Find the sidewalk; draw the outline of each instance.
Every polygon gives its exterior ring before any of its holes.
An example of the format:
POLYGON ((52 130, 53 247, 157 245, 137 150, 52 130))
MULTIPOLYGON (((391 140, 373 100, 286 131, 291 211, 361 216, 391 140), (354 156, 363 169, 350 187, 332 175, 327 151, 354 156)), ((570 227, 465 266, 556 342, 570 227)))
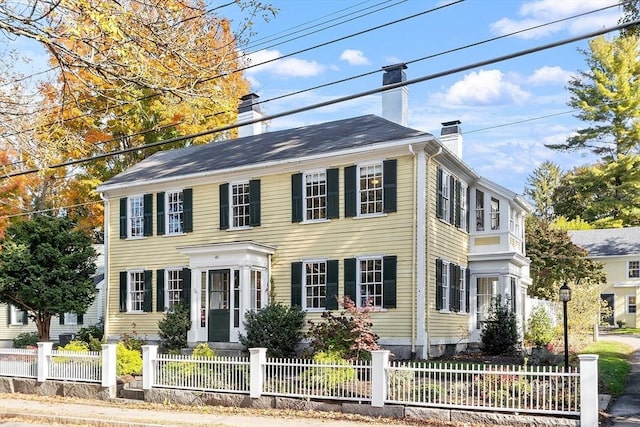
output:
POLYGON ((635 349, 631 359, 631 371, 623 394, 612 401, 607 411, 611 417, 611 425, 614 427, 640 427, 640 335, 624 335, 602 334, 600 339, 604 341, 615 341, 624 343, 630 345, 635 349))
MULTIPOLYGON (((0 394, 0 425, 6 420, 15 418, 43 424, 64 424, 74 426, 122 427, 195 426, 242 427, 297 427, 303 425, 307 427, 387 427, 391 425, 410 425, 399 421, 384 419, 376 419, 351 415, 316 412, 312 414, 300 411, 268 410, 253 410, 238 408, 214 407, 177 407, 145 403, 115 401, 111 402, 55 397, 46 397, 18 394, 0 394)), ((447 424, 437 424, 443 427, 447 424)))

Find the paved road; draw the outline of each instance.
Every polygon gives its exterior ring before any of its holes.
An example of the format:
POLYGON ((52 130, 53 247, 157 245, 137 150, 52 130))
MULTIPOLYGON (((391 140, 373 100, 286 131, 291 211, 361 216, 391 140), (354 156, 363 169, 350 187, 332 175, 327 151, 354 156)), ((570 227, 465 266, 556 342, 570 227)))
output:
POLYGON ((626 388, 622 395, 613 400, 609 407, 607 412, 610 414, 613 427, 640 427, 640 335, 623 335, 605 334, 600 337, 601 340, 617 341, 631 345, 635 349, 631 361, 632 365, 626 388))

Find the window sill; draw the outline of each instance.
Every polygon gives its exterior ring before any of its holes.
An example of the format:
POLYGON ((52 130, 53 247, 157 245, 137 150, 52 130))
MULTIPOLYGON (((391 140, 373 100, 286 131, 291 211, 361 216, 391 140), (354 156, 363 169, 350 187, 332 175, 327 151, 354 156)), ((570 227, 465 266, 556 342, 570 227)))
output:
POLYGON ((354 217, 351 218, 357 220, 358 220, 370 218, 375 218, 386 217, 389 215, 386 213, 378 213, 374 214, 358 215, 354 217))
POLYGON ((129 241, 140 240, 144 240, 149 236, 136 236, 132 237, 130 236, 125 239, 126 240, 131 240, 129 241))
POLYGON ((225 231, 230 232, 239 231, 250 230, 254 228, 255 227, 249 226, 246 226, 242 227, 230 227, 225 230, 225 231))
POLYGON ((332 220, 324 218, 326 219, 309 220, 305 220, 298 223, 305 225, 312 224, 325 223, 332 222, 330 221, 332 220))
POLYGON ((161 237, 166 237, 183 236, 187 234, 188 233, 181 232, 179 233, 166 233, 161 237))
POLYGON ((141 315, 148 314, 148 312, 140 311, 128 311, 123 314, 130 315, 141 315))

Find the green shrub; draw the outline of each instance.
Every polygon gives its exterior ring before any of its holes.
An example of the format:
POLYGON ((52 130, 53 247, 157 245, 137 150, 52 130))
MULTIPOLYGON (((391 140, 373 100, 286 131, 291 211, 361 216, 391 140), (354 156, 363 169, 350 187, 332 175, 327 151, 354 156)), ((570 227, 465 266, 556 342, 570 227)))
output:
POLYGON ((122 333, 120 337, 120 341, 126 348, 130 350, 134 350, 142 354, 142 346, 146 344, 146 339, 139 336, 135 330, 136 324, 132 322, 132 327, 133 329, 131 333, 122 333))
POLYGON ((491 307, 491 312, 488 319, 483 326, 481 334, 481 350, 488 354, 493 355, 514 354, 519 347, 519 340, 516 315, 510 310, 508 298, 503 305, 499 294, 493 301, 491 307))
POLYGON ((249 311, 246 315, 245 326, 246 334, 239 337, 241 344, 247 348, 265 347, 269 356, 278 358, 289 357, 296 355, 296 349, 303 337, 302 330, 305 314, 299 307, 291 307, 278 303, 272 303, 257 311, 249 311))
POLYGON ((181 302, 174 305, 170 310, 166 312, 163 318, 158 322, 159 334, 161 341, 160 345, 164 351, 174 351, 187 347, 187 331, 191 328, 190 311, 190 307, 181 302))
POLYGON ((13 348, 19 348, 36 347, 39 340, 39 336, 37 332, 25 332, 17 335, 13 340, 13 348))
POLYGON ((81 340, 73 340, 64 346, 58 347, 58 350, 64 351, 77 352, 86 352, 90 351, 88 343, 85 342, 81 340))
POLYGON ((140 352, 134 349, 130 349, 122 342, 118 342, 116 349, 116 371, 118 376, 140 374, 142 371, 142 357, 140 352))
POLYGON ((544 307, 539 306, 532 311, 528 321, 528 325, 525 337, 526 341, 537 347, 543 347, 550 343, 554 337, 554 329, 552 321, 544 307))
POLYGON ((212 358, 216 357, 215 351, 214 351, 207 343, 203 342, 198 344, 194 348, 192 352, 192 356, 196 358, 212 358))
POLYGON ((98 323, 84 327, 79 330, 77 334, 77 338, 85 342, 90 343, 92 338, 99 340, 97 341, 102 341, 104 334, 104 324, 102 318, 98 323))
POLYGON ((302 375, 301 382, 315 389, 334 390, 339 387, 344 385, 349 382, 355 380, 356 376, 356 371, 347 360, 343 359, 339 352, 332 352, 319 352, 314 355, 313 360, 321 364, 334 365, 329 367, 316 367, 308 368, 302 375), (336 365, 346 367, 336 367, 336 365))

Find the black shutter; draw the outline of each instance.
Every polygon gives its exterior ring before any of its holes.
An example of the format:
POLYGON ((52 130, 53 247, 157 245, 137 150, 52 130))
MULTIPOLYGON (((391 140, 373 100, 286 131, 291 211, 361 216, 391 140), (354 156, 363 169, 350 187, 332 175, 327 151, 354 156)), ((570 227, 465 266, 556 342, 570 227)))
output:
POLYGON ((326 283, 326 297, 325 308, 328 310, 338 310, 338 260, 327 260, 326 283))
POLYGON ((383 308, 396 308, 396 302, 397 282, 396 278, 397 274, 397 256, 385 256, 383 259, 383 308))
POLYGON ((193 231, 193 189, 183 189, 183 232, 188 233, 193 231))
POLYGON ((119 214, 120 220, 120 231, 119 229, 121 239, 126 239, 128 235, 127 224, 127 198, 120 198, 120 210, 119 214))
POLYGON ((146 270, 144 272, 144 291, 143 312, 152 312, 152 271, 146 270))
POLYGON ((260 180, 250 180, 249 183, 249 226, 260 226, 261 214, 261 205, 260 200, 261 196, 260 191, 260 180))
POLYGON ((459 301, 459 297, 458 286, 456 279, 456 272, 457 266, 451 262, 449 265, 449 310, 457 313, 457 301, 459 301))
POLYGON ((82 325, 83 323, 83 315, 84 314, 80 313, 75 315, 77 315, 77 325, 82 325))
POLYGON ((153 194, 145 194, 143 197, 143 209, 144 213, 143 222, 143 236, 153 236, 153 194))
POLYGON ((328 219, 335 218, 339 218, 339 169, 335 168, 333 169, 327 169, 326 173, 327 185, 327 202, 326 200, 327 217, 328 219))
POLYGON ((163 312, 165 307, 165 269, 157 269, 156 272, 156 311, 163 312))
POLYGON ((358 306, 356 288, 356 277, 357 273, 356 262, 357 262, 356 258, 349 258, 344 260, 344 295, 347 296, 358 306))
POLYGON ((449 214, 449 218, 445 219, 451 224, 455 224, 455 179, 451 174, 449 177, 449 214))
POLYGON ((383 162, 383 210, 385 213, 396 212, 397 208, 397 162, 396 158, 391 160, 387 160, 383 162))
POLYGON ((466 207, 465 205, 466 211, 466 231, 469 232, 470 228, 470 187, 467 187, 466 190, 466 207))
POLYGON ((291 306, 296 306, 301 307, 302 305, 302 262, 292 262, 291 265, 291 306))
POLYGON ((219 186, 219 203, 220 207, 219 218, 219 227, 222 231, 229 228, 229 183, 224 183, 219 186))
POLYGON ((60 313, 59 316, 59 323, 60 325, 64 325, 65 324, 64 313, 60 313))
POLYGON ((292 214, 292 223, 297 223, 303 221, 303 195, 302 182, 303 182, 301 173, 298 173, 291 176, 292 214))
POLYGON ((157 216, 157 235, 165 235, 165 211, 164 213, 165 205, 165 192, 160 192, 156 194, 157 216))
POLYGON ((344 176, 345 180, 344 185, 344 195, 345 213, 345 217, 353 217, 357 216, 357 204, 356 191, 357 185, 356 176, 357 168, 354 164, 354 166, 344 167, 344 176))
POLYGON ((455 226, 459 228, 461 224, 461 199, 462 183, 456 179, 455 184, 455 226))
POLYGON ((182 300, 187 306, 191 306, 191 270, 188 268, 183 268, 182 273, 182 300))
POLYGON ((436 310, 442 310, 443 308, 443 261, 440 259, 436 259, 436 300, 435 302, 436 310))
POLYGON ((22 313, 22 323, 23 325, 27 325, 28 323, 28 314, 26 310, 23 310, 22 313))
POLYGON ((437 169, 437 187, 436 210, 436 217, 442 219, 443 217, 443 196, 442 192, 443 176, 443 171, 439 166, 437 169))
POLYGON ((7 325, 10 326, 11 324, 11 318, 12 306, 11 304, 7 304, 7 325))
POLYGON ((121 271, 119 274, 119 312, 127 312, 127 285, 128 273, 125 271, 121 271))

